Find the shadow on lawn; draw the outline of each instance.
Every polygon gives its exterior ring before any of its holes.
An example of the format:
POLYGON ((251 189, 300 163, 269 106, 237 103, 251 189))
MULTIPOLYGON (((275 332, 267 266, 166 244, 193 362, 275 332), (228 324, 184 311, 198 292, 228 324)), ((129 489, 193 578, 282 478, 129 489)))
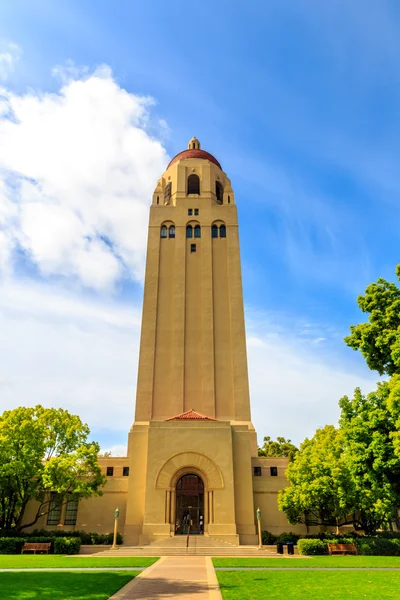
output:
POLYGON ((106 600, 133 578, 134 573, 114 572, 41 572, 37 572, 11 573, 13 572, 0 573, 0 600, 102 600, 106 600))

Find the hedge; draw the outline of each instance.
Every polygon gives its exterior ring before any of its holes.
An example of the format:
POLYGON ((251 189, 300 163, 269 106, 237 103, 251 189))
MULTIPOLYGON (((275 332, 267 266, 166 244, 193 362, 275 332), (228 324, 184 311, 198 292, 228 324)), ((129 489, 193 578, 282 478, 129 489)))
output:
POLYGON ((70 555, 75 554, 79 554, 81 543, 81 539, 77 537, 66 537, 64 538, 58 537, 54 539, 54 553, 57 554, 70 555))
POLYGON ((41 537, 43 536, 35 537, 31 536, 26 538, 16 537, 12 537, 0 538, 0 554, 20 554, 25 543, 51 543, 50 553, 54 552, 56 554, 78 554, 80 549, 81 542, 80 538, 66 537, 65 538, 59 537, 41 537))
MULTIPOLYGON (((113 543, 113 533, 103 534, 87 532, 79 530, 69 531, 64 531, 60 529, 50 531, 43 529, 28 532, 4 531, 0 532, 0 536, 6 538, 12 537, 15 538, 50 538, 50 541, 57 537, 80 537, 82 545, 109 545, 113 543)), ((117 533, 117 545, 123 545, 123 536, 119 533, 117 533)))
POLYGON ((307 539, 299 539, 297 543, 298 552, 302 555, 324 555, 328 554, 328 549, 327 542, 322 540, 314 539, 307 539))

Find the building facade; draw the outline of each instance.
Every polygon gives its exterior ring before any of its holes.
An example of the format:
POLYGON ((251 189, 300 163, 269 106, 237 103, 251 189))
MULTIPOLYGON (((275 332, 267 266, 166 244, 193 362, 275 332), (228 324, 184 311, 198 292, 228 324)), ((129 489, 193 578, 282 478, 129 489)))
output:
MULTIPOLYGON (((159 180, 153 195, 150 213, 135 418, 129 434, 128 457, 100 459, 108 480, 103 496, 81 501, 76 516, 75 528, 106 532, 112 529, 114 508, 120 508, 120 529, 128 545, 148 544, 155 540, 187 532, 189 524, 193 533, 200 533, 237 544, 256 544, 255 509, 261 507, 263 528, 276 533, 291 529, 284 516, 277 508, 277 493, 286 483, 284 475, 287 460, 258 458, 256 433, 251 420, 237 210, 231 182, 214 156, 201 149, 199 141, 192 137, 187 149, 173 158, 159 180)), ((60 526, 73 528, 65 519, 60 512, 60 526)), ((53 515, 50 526, 58 519, 53 515)))

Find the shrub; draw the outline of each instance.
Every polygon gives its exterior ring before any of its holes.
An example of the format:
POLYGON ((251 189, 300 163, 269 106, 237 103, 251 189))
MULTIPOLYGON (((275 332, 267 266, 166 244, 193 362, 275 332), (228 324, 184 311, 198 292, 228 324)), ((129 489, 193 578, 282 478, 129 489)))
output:
POLYGON ((262 541, 263 545, 274 545, 277 539, 272 533, 266 530, 267 531, 262 531, 262 541))
POLYGON ((0 538, 0 554, 19 554, 24 544, 24 540, 20 538, 10 537, 6 537, 4 538, 0 538))
POLYGON ((78 554, 80 550, 81 543, 81 539, 77 537, 66 537, 62 538, 57 536, 54 540, 54 554, 78 554))
POLYGON ((400 556, 400 540, 397 538, 391 539, 379 537, 363 537, 353 541, 357 547, 359 554, 363 555, 378 556, 400 556))
MULTIPOLYGON (((104 545, 113 543, 113 533, 103 534, 87 532, 79 530, 69 531, 63 531, 61 528, 49 531, 44 529, 38 529, 31 532, 18 532, 14 530, 1 532, 1 537, 8 538, 25 538, 29 541, 46 542, 52 542, 56 538, 60 537, 64 538, 77 537, 81 538, 81 544, 88 545, 92 545, 97 544, 104 545)), ((119 533, 117 533, 117 545, 123 545, 123 536, 119 533)))
POLYGON ((322 540, 314 539, 299 539, 297 544, 298 548, 299 554, 304 555, 326 555, 328 552, 327 542, 322 540))
POLYGON ((296 545, 301 536, 292 532, 282 532, 278 537, 276 541, 278 541, 284 544, 287 544, 287 542, 292 542, 296 545))

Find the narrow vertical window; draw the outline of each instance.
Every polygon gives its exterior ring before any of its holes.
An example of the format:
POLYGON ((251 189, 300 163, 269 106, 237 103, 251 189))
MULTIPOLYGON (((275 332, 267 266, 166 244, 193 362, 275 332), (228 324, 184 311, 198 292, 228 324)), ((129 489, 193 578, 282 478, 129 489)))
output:
POLYGON ((50 499, 49 510, 47 518, 47 526, 57 525, 60 523, 61 507, 61 497, 55 492, 51 492, 50 499))
POLYGON ((228 204, 230 204, 230 196, 228 196, 228 204))
POLYGON ((200 209, 196 208, 194 210, 194 215, 197 216, 199 215, 199 210, 200 209))
POLYGON ((195 253, 196 251, 196 244, 191 244, 191 253, 195 253))
POLYGON ((212 234, 212 238, 218 238, 218 229, 217 225, 213 225, 211 229, 212 234))
POLYGON ((193 214, 193 209, 188 209, 188 216, 192 216, 193 214))
POLYGON ((167 236, 167 228, 164 224, 161 228, 160 233, 160 237, 162 238, 166 238, 167 236))
POLYGON ((195 194, 199 195, 200 193, 200 180, 198 176, 194 174, 190 174, 188 178, 187 183, 187 194, 195 194))
POLYGON ((223 203, 223 187, 219 181, 216 181, 216 198, 218 203, 221 204, 223 203))
POLYGON ((220 228, 220 237, 222 238, 226 238, 226 227, 225 225, 221 225, 220 228))
POLYGON ((200 238, 201 236, 201 230, 200 225, 196 225, 194 229, 194 237, 196 238, 200 238))
POLYGON ((193 230, 192 226, 188 225, 186 228, 186 238, 192 238, 193 236, 193 230))
POLYGON ((125 477, 129 476, 129 466, 124 466, 123 469, 123 476, 125 477))
POLYGON ((169 238, 175 238, 175 226, 173 225, 172 224, 169 228, 169 238))
POLYGON ((73 497, 68 500, 66 507, 64 522, 64 525, 76 525, 77 516, 78 508, 78 499, 74 497, 73 497))
POLYGON ((159 205, 159 196, 157 196, 157 205, 159 205))
POLYGON ((170 182, 166 187, 164 193, 164 202, 165 204, 169 204, 171 200, 171 195, 172 185, 170 182))

